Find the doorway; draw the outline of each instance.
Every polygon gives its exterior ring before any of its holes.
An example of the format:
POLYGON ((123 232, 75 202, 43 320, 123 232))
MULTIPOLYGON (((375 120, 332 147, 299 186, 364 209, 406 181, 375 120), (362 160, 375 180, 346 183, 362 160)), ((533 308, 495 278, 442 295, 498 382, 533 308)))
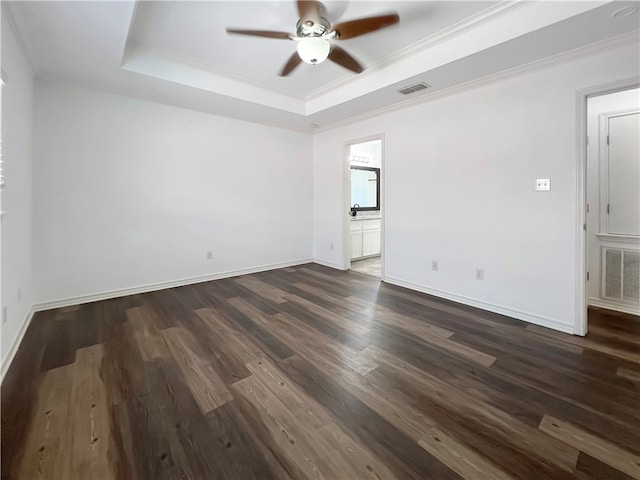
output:
POLYGON ((345 208, 346 216, 344 229, 346 233, 345 265, 348 270, 383 279, 383 234, 384 230, 383 203, 383 186, 384 144, 382 135, 351 142, 346 144, 345 175, 347 179, 345 193, 345 208))
POLYGON ((584 207, 584 244, 585 278, 583 311, 584 315, 583 329, 577 329, 577 334, 586 334, 588 321, 610 317, 605 311, 640 315, 640 150, 640 89, 636 87, 596 92, 586 96, 586 127, 584 158, 585 202, 584 207))

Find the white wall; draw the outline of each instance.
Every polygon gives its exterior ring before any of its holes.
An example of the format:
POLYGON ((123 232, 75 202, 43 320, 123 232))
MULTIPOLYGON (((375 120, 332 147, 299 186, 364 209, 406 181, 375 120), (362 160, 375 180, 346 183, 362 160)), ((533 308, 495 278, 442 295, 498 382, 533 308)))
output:
MULTIPOLYGON (((601 264, 600 260, 602 244, 595 234, 605 230, 600 225, 600 192, 599 188, 600 170, 600 156, 602 136, 607 134, 600 132, 599 119, 601 114, 619 112, 625 110, 640 109, 640 90, 638 88, 590 98, 587 103, 587 133, 590 139, 587 149, 587 202, 589 206, 587 238, 587 269, 590 274, 590 279, 587 284, 589 304, 594 305, 601 305, 600 292, 601 264)), ((617 246, 624 248, 630 247, 624 244, 617 246)), ((610 241, 606 244, 613 246, 610 241)))
POLYGON ((366 157, 370 160, 366 163, 351 161, 351 165, 381 168, 382 150, 382 140, 376 140, 350 145, 349 149, 350 151, 350 155, 366 157))
POLYGON ((385 253, 385 279, 566 331, 574 330, 576 279, 576 90, 638 75, 637 43, 564 63, 358 122, 314 136, 314 259, 339 268, 342 264, 344 202, 344 143, 378 133, 385 134, 385 253), (536 178, 551 178, 551 192, 534 192, 536 178), (475 268, 484 268, 484 281, 475 280, 475 268), (439 272, 431 271, 431 260, 439 261, 439 272))
POLYGON ((1 57, 2 69, 6 77, 6 85, 2 87, 2 150, 3 172, 6 185, 2 192, 1 209, 6 212, 1 221, 1 300, 2 309, 7 308, 7 321, 1 327, 2 371, 3 376, 13 348, 23 331, 32 307, 32 255, 31 251, 32 233, 31 221, 32 205, 32 143, 33 121, 33 76, 30 66, 15 37, 6 15, 2 15, 1 57))
POLYGON ((34 166, 34 272, 37 304, 91 295, 310 259, 312 240, 312 141, 309 135, 105 93, 38 81, 36 87, 34 166), (205 258, 208 250, 213 251, 213 260, 205 258))

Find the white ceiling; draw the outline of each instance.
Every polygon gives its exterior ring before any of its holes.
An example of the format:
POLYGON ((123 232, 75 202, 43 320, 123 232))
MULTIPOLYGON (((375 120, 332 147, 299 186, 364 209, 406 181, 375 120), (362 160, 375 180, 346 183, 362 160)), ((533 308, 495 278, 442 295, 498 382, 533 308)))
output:
POLYGON ((44 79, 59 80, 196 109, 310 132, 316 123, 321 129, 376 110, 416 99, 398 94, 397 89, 421 80, 432 86, 429 90, 414 95, 424 98, 452 87, 611 38, 637 42, 639 23, 638 13, 619 18, 611 15, 621 8, 638 6, 638 2, 577 1, 464 1, 325 1, 326 17, 334 23, 396 11, 400 17, 400 24, 352 39, 337 42, 367 68, 360 76, 328 61, 316 66, 301 64, 287 78, 276 75, 296 48, 293 41, 226 34, 225 27, 294 32, 298 16, 294 0, 197 2, 146 1, 96 2, 3 2, 3 14, 9 14, 37 75, 44 79))
MULTIPOLYGON (((294 33, 298 16, 295 1, 281 0, 273 2, 258 1, 234 2, 143 2, 138 4, 129 37, 129 45, 161 52, 218 69, 223 74, 230 74, 265 87, 303 98, 331 83, 352 77, 353 73, 329 61, 317 66, 300 65, 289 77, 283 78, 276 75, 297 47, 293 41, 228 35, 224 29, 230 27, 281 31, 294 33)), ((438 32, 493 6, 499 2, 421 2, 391 1, 365 2, 325 1, 326 18, 333 23, 396 11, 402 19, 401 23, 383 30, 344 41, 335 41, 366 65, 371 65, 393 55, 422 40, 431 32, 438 32)))

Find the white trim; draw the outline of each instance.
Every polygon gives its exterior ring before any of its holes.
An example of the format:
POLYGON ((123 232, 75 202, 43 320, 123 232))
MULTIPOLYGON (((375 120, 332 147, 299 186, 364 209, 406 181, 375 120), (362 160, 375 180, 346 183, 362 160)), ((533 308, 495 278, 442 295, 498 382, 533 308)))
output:
MULTIPOLYGON (((308 93, 292 93, 283 88, 275 86, 273 82, 255 80, 248 76, 236 73, 231 70, 213 66, 181 55, 174 55, 147 48, 129 39, 134 19, 135 11, 130 20, 129 33, 122 57, 121 67, 126 70, 130 70, 126 65, 136 56, 161 58, 176 64, 188 65, 232 81, 240 82, 306 102, 327 94, 337 88, 353 83, 363 77, 346 74, 308 93)), ((515 2, 511 0, 499 0, 497 3, 455 23, 420 40, 367 65, 367 74, 371 75, 383 68, 394 64, 408 56, 421 52, 438 44, 451 39, 521 8, 535 3, 531 0, 522 0, 515 2)), ((135 2, 135 9, 139 2, 135 2)))
POLYGON ((44 82, 55 85, 70 86, 87 90, 125 97, 142 101, 149 102, 194 111, 225 118, 231 118, 239 121, 267 126, 268 127, 309 134, 313 134, 314 130, 307 125, 307 117, 302 117, 305 119, 302 123, 294 125, 289 122, 277 122, 264 120, 255 118, 249 115, 239 114, 231 110, 219 108, 210 108, 200 105, 196 102, 187 101, 148 91, 144 93, 138 92, 132 92, 122 88, 110 86, 97 86, 90 82, 62 75, 43 73, 38 75, 36 80, 39 82, 44 82))
POLYGON ((347 213, 351 206, 350 160, 350 145, 361 142, 355 141, 353 142, 344 142, 343 147, 342 166, 342 197, 340 205, 341 212, 340 213, 342 221, 342 250, 341 254, 342 270, 350 270, 351 262, 351 246, 350 217, 347 213))
POLYGON ((596 96, 639 87, 640 83, 640 75, 579 90, 576 93, 576 222, 575 226, 576 230, 575 275, 576 289, 575 302, 576 314, 574 329, 576 335, 586 335, 588 330, 587 319, 587 291, 586 278, 587 256, 586 207, 587 201, 586 192, 587 130, 587 97, 596 96))
POLYGON ((331 268, 332 268, 345 271, 344 270, 343 265, 336 263, 315 258, 311 261, 314 263, 331 268))
POLYGON ((608 224, 609 216, 607 212, 607 205, 609 202, 609 164, 607 139, 608 133, 608 121, 606 113, 603 113, 598 116, 597 125, 598 156, 597 160, 598 170, 598 201, 599 221, 597 230, 600 232, 609 232, 608 224))
POLYGON ((615 243, 622 243, 627 244, 640 245, 640 236, 626 235, 615 234, 601 233, 595 233, 596 237, 602 242, 615 243))
POLYGON ((439 90, 428 91, 424 94, 360 114, 332 122, 315 129, 313 133, 320 133, 338 128, 392 112, 400 110, 431 101, 450 96, 491 84, 530 73, 530 72, 548 68, 611 49, 640 41, 637 30, 618 36, 548 57, 472 80, 439 90))
MULTIPOLYGON (((171 64, 184 65, 206 73, 234 81, 244 83, 268 91, 267 93, 279 94, 294 100, 306 101, 306 95, 301 93, 292 93, 284 88, 276 87, 268 82, 255 80, 253 77, 237 73, 231 70, 215 66, 208 63, 184 56, 163 52, 141 45, 134 41, 128 42, 123 57, 121 68, 125 70, 146 75, 146 73, 129 67, 128 65, 132 60, 136 60, 141 57, 145 59, 151 58, 155 60, 163 60, 171 64)), ((292 113, 301 114, 302 112, 279 108, 292 113)), ((162 80, 169 81, 164 78, 158 77, 151 75, 162 80)), ((220 92, 209 90, 215 93, 220 93, 220 92)), ((301 109, 304 110, 306 105, 301 109)))
POLYGON ((123 289, 119 289, 98 293, 67 298, 48 302, 39 303, 34 305, 35 311, 40 311, 63 307, 116 298, 131 295, 200 283, 226 278, 295 266, 312 262, 311 258, 303 259, 249 268, 216 273, 208 275, 192 277, 171 281, 161 282, 123 289))
POLYGON ((640 307, 636 306, 636 307, 629 305, 620 304, 615 302, 610 302, 604 299, 598 298, 589 298, 589 306, 597 307, 624 313, 640 316, 640 307))
POLYGON ((5 376, 17 352, 27 330, 35 314, 35 306, 32 306, 29 310, 19 330, 13 340, 7 354, 2 360, 0 375, 0 382, 3 381, 5 376))
POLYGON ((343 142, 343 176, 342 207, 342 234, 343 232, 342 270, 350 270, 351 262, 351 245, 350 228, 351 218, 348 214, 351 204, 351 195, 350 172, 351 167, 350 156, 350 146, 380 140, 381 165, 380 168, 381 175, 380 188, 380 208, 381 230, 380 254, 381 258, 381 272, 380 279, 384 281, 384 273, 385 257, 384 253, 385 211, 385 201, 384 197, 385 191, 385 133, 379 133, 343 142))
POLYGON ((640 114, 640 110, 637 108, 632 108, 634 109, 617 110, 619 111, 609 112, 604 114, 608 119, 618 117, 631 115, 640 114))
POLYGON ((161 282, 130 288, 113 290, 99 293, 68 298, 49 302, 34 304, 29 311, 21 327, 13 341, 6 357, 2 360, 0 381, 3 379, 11 363, 36 312, 97 301, 110 299, 153 291, 193 284, 270 270, 295 266, 313 262, 322 263, 314 259, 307 258, 298 260, 260 266, 251 268, 222 272, 215 274, 187 278, 173 281, 161 282))
POLYGON ((484 310, 504 315, 530 323, 542 326, 566 333, 574 334, 574 326, 557 320, 516 309, 483 301, 476 299, 421 285, 391 277, 386 277, 385 282, 445 299, 484 310))
MULTIPOLYGON (((500 0, 499 2, 418 41, 367 65, 366 72, 370 75, 409 56, 414 55, 445 41, 466 33, 474 28, 492 21, 527 5, 532 3, 532 0, 523 0, 516 2, 509 0, 500 0)), ((352 83, 358 78, 362 78, 363 74, 358 77, 352 76, 344 76, 334 81, 328 83, 305 95, 307 101, 315 99, 330 92, 335 89, 352 83)))
POLYGON ((304 133, 314 134, 332 130, 370 118, 449 96, 514 77, 526 74, 530 72, 566 62, 603 51, 639 41, 638 30, 621 35, 532 62, 476 79, 457 85, 428 93, 360 114, 333 121, 315 128, 310 128, 306 122, 313 122, 315 115, 302 115, 300 120, 267 121, 225 109, 204 107, 193 102, 177 100, 161 94, 151 94, 133 93, 120 88, 99 86, 63 75, 54 75, 39 71, 37 80, 57 84, 69 85, 100 92, 108 93, 210 114, 262 125, 304 133))
POLYGON ((587 291, 587 210, 586 206, 588 201, 586 189, 587 181, 587 143, 588 139, 587 120, 587 92, 579 91, 576 94, 576 177, 575 181, 576 195, 576 228, 575 271, 576 290, 575 295, 575 321, 574 330, 577 335, 583 336, 587 334, 588 327, 587 322, 587 303, 586 299, 587 291))
POLYGON ((368 259, 381 257, 381 255, 380 253, 376 253, 374 254, 368 255, 351 259, 351 263, 353 263, 355 261, 365 260, 368 259))
POLYGON ((385 251, 386 241, 385 243, 386 233, 385 225, 386 221, 386 163, 386 142, 384 133, 380 134, 381 146, 381 174, 380 197, 380 210, 382 218, 381 220, 380 257, 380 280, 385 281, 386 264, 385 260, 386 258, 385 251))

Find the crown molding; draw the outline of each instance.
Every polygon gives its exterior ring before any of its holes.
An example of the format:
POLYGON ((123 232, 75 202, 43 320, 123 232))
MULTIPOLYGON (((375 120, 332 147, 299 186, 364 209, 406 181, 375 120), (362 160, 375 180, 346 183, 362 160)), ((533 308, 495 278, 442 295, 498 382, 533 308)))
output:
POLYGON ((221 108, 205 108, 193 103, 177 100, 173 97, 157 94, 145 94, 133 93, 125 89, 114 88, 110 87, 98 86, 93 83, 66 76, 46 74, 37 76, 37 81, 58 85, 69 86, 86 90, 129 98, 188 110, 216 116, 235 119, 239 121, 263 125, 268 127, 289 130, 307 134, 313 133, 314 129, 308 125, 306 118, 302 121, 297 123, 289 122, 277 122, 260 120, 253 116, 241 115, 229 110, 221 108))
POLYGON ((529 73, 535 70, 545 69, 558 64, 567 63, 573 60, 602 52, 633 43, 640 43, 640 29, 598 42, 561 53, 476 79, 465 82, 461 84, 430 92, 428 91, 417 97, 405 100, 358 115, 317 127, 313 133, 320 133, 378 116, 456 94, 490 84, 529 73))
MULTIPOLYGON (((489 7, 399 50, 369 64, 364 72, 357 76, 347 74, 315 90, 305 94, 297 94, 275 86, 267 82, 258 81, 248 76, 203 62, 197 59, 163 52, 137 44, 131 40, 127 41, 122 57, 121 68, 127 69, 126 63, 135 56, 157 58, 166 61, 187 66, 207 73, 225 78, 229 80, 271 91, 306 103, 308 101, 326 94, 334 89, 354 82, 368 76, 376 74, 381 69, 452 38, 528 5, 532 4, 535 0, 500 0, 497 4, 489 7)), ((134 26, 135 12, 133 13, 129 30, 128 39, 134 26)), ((136 0, 136 6, 140 0, 136 0)), ((145 73, 136 70, 137 73, 145 73)))
POLYGON ((640 31, 634 31, 596 43, 546 58, 444 89, 426 93, 413 99, 407 99, 391 105, 316 127, 310 127, 308 122, 313 122, 313 117, 304 117, 298 122, 283 122, 263 121, 256 118, 238 114, 231 110, 220 108, 211 109, 199 107, 189 102, 183 102, 167 96, 155 94, 138 95, 121 89, 99 87, 89 82, 83 82, 69 77, 46 75, 36 77, 41 81, 75 86, 89 90, 118 95, 201 112, 267 126, 286 129, 308 134, 320 133, 395 111, 460 93, 503 80, 525 74, 537 70, 568 62, 572 60, 609 50, 632 43, 640 43, 640 31))
MULTIPOLYGON (((302 101, 306 101, 306 96, 301 94, 295 94, 267 83, 258 81, 254 79, 227 69, 208 64, 196 59, 192 58, 159 51, 145 46, 140 45, 132 41, 128 41, 124 51, 121 64, 121 68, 128 70, 127 63, 135 57, 143 57, 157 58, 169 62, 182 65, 202 71, 212 75, 220 76, 232 81, 238 82, 245 85, 250 85, 297 100, 302 101)), ((136 71, 136 73, 145 73, 136 71)), ((238 88, 242 88, 241 84, 238 88)))
POLYGON ((70 85, 90 90, 113 94, 201 112, 214 115, 227 117, 242 121, 260 124, 276 128, 281 128, 308 134, 320 133, 388 113, 456 94, 513 77, 525 74, 534 70, 538 70, 625 45, 640 42, 640 31, 634 31, 596 43, 546 58, 444 89, 425 93, 418 97, 411 99, 406 99, 391 105, 316 127, 310 127, 309 123, 314 121, 313 116, 303 116, 298 120, 275 122, 262 120, 246 115, 238 114, 231 110, 222 108, 206 108, 163 95, 153 94, 137 94, 121 89, 98 86, 94 84, 63 76, 37 75, 38 80, 53 83, 70 85))
POLYGON ((335 89, 353 82, 364 77, 376 74, 378 70, 389 66, 403 59, 414 55, 454 37, 465 33, 472 29, 501 17, 516 10, 535 2, 532 0, 501 0, 500 2, 441 30, 378 60, 368 65, 366 70, 357 77, 351 76, 343 77, 327 84, 307 94, 304 99, 308 101, 326 94, 335 89))

